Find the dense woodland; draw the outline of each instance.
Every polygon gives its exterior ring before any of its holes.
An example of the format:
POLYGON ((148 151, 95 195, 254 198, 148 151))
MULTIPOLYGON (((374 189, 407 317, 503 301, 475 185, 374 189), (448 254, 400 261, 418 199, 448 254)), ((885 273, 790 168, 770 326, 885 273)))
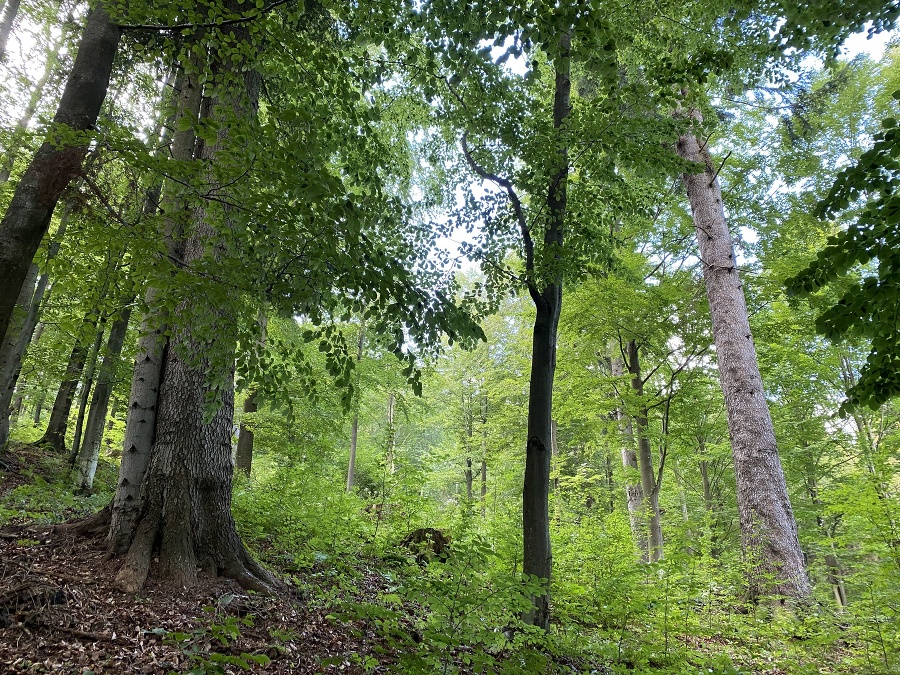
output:
POLYGON ((900 45, 890 41, 900 6, 876 0, 609 1, 283 0, 1 0, 0 5, 0 598, 0 668, 3 672, 714 673, 900 673, 900 355, 900 45), (886 48, 848 54, 844 42, 862 33, 886 48))

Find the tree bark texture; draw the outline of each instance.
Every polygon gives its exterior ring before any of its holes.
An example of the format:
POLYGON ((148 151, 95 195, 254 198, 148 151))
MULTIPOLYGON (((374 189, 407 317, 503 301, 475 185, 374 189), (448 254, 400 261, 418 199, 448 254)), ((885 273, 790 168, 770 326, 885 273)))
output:
MULTIPOLYGON (((254 436, 253 431, 246 426, 243 421, 240 426, 236 454, 236 468, 249 476, 251 472, 252 466, 254 436)), ((246 398, 243 405, 243 413, 257 413, 258 407, 256 398, 257 393, 254 389, 246 398)))
POLYGON ((0 226, 0 336, 6 333, 15 303, 41 240, 46 232, 56 205, 64 190, 77 175, 88 147, 86 138, 79 134, 77 140, 62 144, 55 142, 58 133, 86 132, 94 127, 108 88, 112 66, 121 32, 107 14, 101 2, 89 14, 72 70, 64 88, 49 137, 37 151, 17 186, 0 226))
MULTIPOLYGON (((536 309, 533 331, 527 426, 526 462, 523 490, 523 538, 524 542, 523 573, 543 579, 547 585, 544 593, 534 598, 534 607, 522 617, 524 621, 545 630, 549 628, 550 614, 549 604, 552 563, 549 522, 549 494, 552 441, 551 437, 552 399, 556 362, 557 333, 562 302, 562 276, 556 268, 563 244, 567 202, 568 149, 560 134, 570 110, 570 33, 566 30, 560 34, 553 106, 553 122, 560 144, 546 199, 548 223, 544 233, 543 254, 552 271, 552 278, 545 282, 534 280, 528 288, 536 309), (535 282, 543 284, 540 290, 535 282)), ((528 272, 534 273, 533 264, 528 272)))
MULTIPOLYGON (((208 334, 196 335, 197 325, 189 322, 174 331, 160 391, 155 437, 141 492, 141 508, 133 539, 116 581, 122 589, 133 593, 143 586, 158 541, 160 577, 179 586, 189 586, 196 582, 198 567, 206 573, 231 577, 246 588, 262 591, 270 589, 275 579, 248 554, 239 537, 231 511, 232 484, 231 435, 234 411, 233 379, 235 339, 235 317, 230 314, 238 298, 228 295, 229 302, 210 306, 207 299, 192 292, 182 302, 177 313, 183 317, 202 317, 208 334), (217 341, 218 361, 208 360, 210 338, 217 341), (210 419, 207 414, 210 398, 219 405, 210 419), (231 354, 230 366, 220 361, 227 352, 231 354), (211 381, 220 383, 213 391, 211 381)), ((255 119, 260 82, 259 74, 251 69, 239 76, 241 64, 225 63, 228 86, 217 98, 213 116, 228 119, 228 112, 255 119)), ((189 268, 209 255, 218 256, 225 234, 216 231, 209 204, 195 211, 196 225, 185 246, 184 263, 189 268)), ((203 160, 213 167, 228 138, 229 126, 222 124, 215 144, 205 147, 203 160)), ((238 40, 246 39, 245 30, 236 30, 238 40)), ((224 227, 228 227, 226 208, 224 227)))
MULTIPOLYGON (((134 537, 134 527, 140 506, 141 487, 155 435, 158 401, 167 346, 164 329, 157 317, 149 314, 144 316, 140 328, 128 407, 122 459, 111 515, 108 539, 110 551, 115 554, 125 553, 134 537)), ((177 188, 168 188, 160 208, 166 216, 160 235, 165 239, 168 255, 179 260, 183 254, 178 216, 185 208, 177 188)), ((181 87, 176 90, 175 115, 172 126, 178 130, 184 117, 196 122, 202 98, 202 87, 196 75, 188 75, 183 78, 181 87)), ((194 157, 195 143, 194 123, 182 130, 174 132, 169 150, 173 161, 189 161, 194 157)), ((153 285, 145 290, 144 304, 152 313, 161 300, 161 291, 153 285)))
POLYGON ((631 385, 634 392, 640 400, 638 412, 633 417, 633 421, 638 450, 637 454, 638 466, 640 472, 643 503, 640 507, 647 513, 643 520, 647 523, 648 543, 647 555, 650 562, 658 562, 663 556, 663 542, 659 504, 659 486, 657 482, 655 467, 652 458, 650 442, 648 435, 648 415, 646 406, 643 401, 643 383, 640 366, 639 348, 635 340, 628 342, 628 369, 632 376, 631 385))
POLYGON ((112 325, 90 406, 90 411, 84 434, 84 440, 77 459, 77 476, 76 481, 78 489, 84 492, 91 491, 98 462, 110 396, 115 383, 115 379, 132 309, 129 303, 112 325))
POLYGON ((711 314, 720 382, 724 395, 736 475, 737 495, 743 550, 751 570, 748 589, 751 597, 770 592, 794 598, 806 598, 811 592, 770 415, 766 400, 749 323, 746 301, 736 262, 732 239, 727 225, 717 173, 707 149, 691 132, 678 139, 677 152, 681 157, 700 164, 705 170, 698 174, 684 174, 682 178, 691 206, 711 314), (766 582, 771 575, 775 583, 766 582))

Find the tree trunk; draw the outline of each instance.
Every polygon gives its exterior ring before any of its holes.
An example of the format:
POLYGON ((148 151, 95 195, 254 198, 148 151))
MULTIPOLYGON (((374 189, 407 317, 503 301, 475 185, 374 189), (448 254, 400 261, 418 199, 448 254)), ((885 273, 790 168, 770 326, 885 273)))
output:
MULTIPOLYGON (((238 440, 236 454, 236 468, 249 476, 251 472, 252 464, 253 448, 254 436, 252 431, 246 426, 242 420, 239 430, 238 440)), ((256 398, 257 394, 256 390, 252 390, 248 395, 243 404, 243 413, 253 413, 257 412, 258 406, 256 398)))
POLYGON ((65 437, 69 415, 77 386, 84 368, 85 361, 88 354, 88 346, 77 341, 71 352, 64 378, 57 392, 47 429, 42 438, 38 441, 38 445, 47 444, 58 452, 65 452, 65 437))
MULTIPOLYGON (((547 268, 554 270, 550 281, 531 280, 529 291, 536 308, 532 345, 531 375, 529 393, 525 476, 523 490, 523 536, 524 542, 523 573, 541 578, 547 584, 545 593, 534 598, 534 608, 523 616, 524 622, 548 630, 550 617, 549 605, 552 564, 549 524, 549 495, 551 440, 552 398, 556 363, 557 334, 562 301, 562 277, 558 269, 562 251, 567 203, 568 145, 560 141, 556 166, 551 178, 546 201, 548 223, 544 234, 543 251, 547 268), (535 283, 543 284, 542 291, 535 283)), ((567 28, 560 36, 554 88, 553 117, 554 129, 559 135, 570 110, 570 35, 567 28)), ((533 276, 535 271, 532 263, 529 273, 533 276)))
POLYGON ((0 61, 4 61, 6 57, 8 41, 15 23, 20 5, 21 0, 8 0, 3 10, 2 17, 0 20, 0 61))
MULTIPOLYGON (((205 573, 233 578, 245 588, 266 592, 276 580, 249 556, 240 539, 231 512, 232 483, 231 436, 234 408, 233 382, 236 317, 229 315, 239 300, 231 290, 220 304, 211 306, 207 298, 191 292, 179 306, 178 316, 203 318, 204 334, 196 335, 196 321, 188 321, 172 334, 172 348, 168 349, 159 400, 156 434, 143 483, 141 512, 135 528, 135 535, 116 581, 125 592, 135 592, 143 586, 158 541, 160 578, 183 587, 196 582, 198 565, 205 573), (219 405, 210 419, 208 412, 210 399, 219 405), (215 361, 209 359, 209 341, 214 340, 215 361), (214 391, 210 382, 220 384, 214 391)), ((258 71, 242 69, 240 63, 224 63, 226 82, 213 110, 220 123, 217 141, 204 149, 205 164, 215 166, 233 125, 223 123, 231 116, 255 119, 260 82, 258 71)), ((210 213, 217 206, 211 202, 196 211, 197 224, 185 247, 184 264, 189 267, 221 252, 225 235, 216 231, 213 224, 222 220, 228 228, 228 207, 223 207, 223 213, 210 213)), ((247 39, 246 29, 241 27, 234 28, 239 44, 247 39)))
MULTIPOLYGON (((140 507, 141 488, 155 434, 158 400, 167 348, 164 322, 152 313, 160 305, 161 295, 159 288, 151 286, 145 291, 144 303, 150 313, 144 316, 140 328, 128 407, 122 457, 116 491, 113 501, 108 538, 109 550, 115 554, 125 553, 134 537, 134 527, 140 507)), ((180 215, 186 210, 180 189, 168 188, 160 208, 166 216, 160 235, 165 239, 167 252, 171 258, 180 259, 182 255, 180 215)), ((187 118, 196 123, 202 98, 202 88, 193 66, 191 72, 176 83, 176 113, 171 126, 178 129, 184 126, 182 120, 187 118), (179 90, 177 85, 179 81, 183 83, 179 90)), ((188 161, 194 157, 195 143, 194 123, 182 130, 174 132, 169 150, 173 161, 188 161)))
POLYGON ((641 507, 647 514, 645 520, 648 525, 648 557, 650 562, 658 562, 663 556, 663 543, 659 505, 659 486, 656 479, 655 466, 652 459, 650 443, 648 436, 648 415, 646 405, 643 399, 643 382, 640 368, 639 351, 636 341, 632 340, 627 344, 628 360, 628 369, 632 376, 631 387, 639 399, 638 412, 633 417, 638 450, 637 456, 644 502, 641 507))
POLYGON ((87 406, 94 383, 94 375, 105 331, 105 318, 100 324, 100 328, 91 347, 87 361, 79 397, 79 402, 72 447, 69 462, 70 466, 74 467, 80 450, 82 446, 82 434, 87 406))
MULTIPOLYGON (((46 271, 38 280, 37 285, 32 294, 26 292, 32 285, 27 277, 19 301, 23 301, 25 295, 30 295, 27 312, 20 326, 14 317, 14 322, 9 328, 0 348, 0 447, 4 446, 8 440, 9 428, 9 408, 28 345, 31 341, 38 321, 41 305, 49 283, 49 275, 46 271)), ((47 261, 51 260, 57 253, 66 230, 70 211, 65 207, 59 226, 47 254, 47 261)))
POLYGON ((395 474, 395 451, 396 439, 395 416, 395 396, 393 392, 389 392, 389 396, 387 414, 387 429, 388 435, 386 453, 386 464, 390 473, 395 474))
MULTIPOLYGON (((711 314, 720 381, 724 395, 736 475, 737 495, 743 550, 751 566, 748 590, 751 598, 769 592, 795 598, 806 598, 811 592, 785 479, 777 449, 773 426, 765 397, 750 328, 745 298, 736 263, 732 239, 727 225, 716 169, 705 146, 690 132, 678 139, 677 148, 679 156, 704 166, 704 173, 682 175, 691 206, 711 314), (769 576, 776 580, 771 584, 766 581, 769 576)), ((699 121, 699 114, 693 113, 692 117, 699 121)))
POLYGON ((42 391, 40 394, 35 406, 33 414, 33 423, 35 427, 39 426, 41 421, 42 410, 44 401, 45 401, 46 393, 42 391))
POLYGON ((555 474, 551 481, 551 486, 554 491, 558 490, 559 486, 559 480, 558 475, 559 469, 558 465, 559 457, 557 434, 558 425, 556 420, 552 418, 551 423, 551 473, 555 474))
POLYGON ((481 486, 480 491, 481 513, 482 519, 486 518, 487 471, 487 409, 488 403, 486 395, 483 395, 481 403, 482 443, 481 462, 481 486))
POLYGON ((357 353, 356 364, 357 370, 356 387, 353 416, 351 426, 351 430, 348 465, 346 485, 346 492, 351 493, 355 483, 355 469, 358 440, 359 418, 359 396, 360 398, 358 369, 364 353, 365 330, 364 315, 363 311, 357 343, 357 353))
POLYGON ((98 462, 109 401, 126 335, 132 309, 129 303, 113 324, 110 330, 107 346, 94 391, 82 446, 77 459, 78 474, 76 480, 76 485, 81 492, 90 493, 98 462))
POLYGON ((17 186, 0 226, 0 335, 5 335, 15 303, 34 257, 50 222, 55 207, 63 191, 78 174, 88 146, 86 137, 82 136, 72 144, 56 143, 57 129, 64 127, 76 132, 86 132, 94 127, 109 84, 110 75, 120 35, 120 29, 110 20, 101 2, 89 14, 72 71, 66 84, 48 138, 36 153, 17 186))
MULTIPOLYGON (((640 481, 634 482, 634 476, 640 477, 637 456, 634 447, 634 437, 631 419, 624 410, 622 403, 615 412, 622 432, 621 454, 625 478, 625 492, 630 524, 633 536, 644 561, 648 560, 648 543, 642 507, 644 500, 644 494, 640 481)), ((614 377, 624 377, 625 369, 624 360, 620 357, 613 357, 611 361, 611 372, 614 377)))

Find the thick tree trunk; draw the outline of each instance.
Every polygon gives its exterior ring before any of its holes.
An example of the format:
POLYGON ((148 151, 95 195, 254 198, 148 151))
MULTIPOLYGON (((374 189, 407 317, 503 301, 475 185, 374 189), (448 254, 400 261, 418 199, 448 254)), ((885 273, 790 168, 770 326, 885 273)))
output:
POLYGON ((36 265, 31 265, 18 297, 8 329, 0 344, 0 449, 8 442, 10 409, 16 381, 21 365, 21 359, 19 355, 19 347, 27 328, 30 307, 34 293, 38 270, 36 265))
POLYGON ((105 332, 105 319, 101 322, 87 360, 79 396, 76 423, 69 463, 73 468, 82 445, 82 436, 87 406, 94 383, 94 376, 101 346, 105 332))
MULTIPOLYGON (((558 154, 547 194, 547 226, 544 233, 543 246, 546 268, 554 270, 550 281, 532 280, 529 289, 536 311, 533 333, 527 428, 526 462, 523 491, 523 535, 524 543, 523 572, 546 581, 545 593, 534 598, 534 607, 522 617, 524 621, 545 630, 549 628, 550 614, 549 604, 552 563, 549 524, 549 495, 551 440, 552 398, 556 363, 557 334, 562 301, 562 276, 557 268, 562 254, 567 204, 568 144, 560 137, 558 154)), ((553 107, 553 123, 556 133, 560 134, 570 111, 570 34, 567 29, 560 34, 555 80, 553 107)), ((528 272, 534 275, 533 261, 528 272)))
POLYGON ((108 88, 111 70, 121 31, 111 22, 102 3, 90 11, 72 71, 63 92, 50 135, 34 156, 16 188, 6 213, 0 225, 0 335, 5 335, 15 303, 62 192, 78 174, 87 149, 87 140, 83 137, 74 143, 60 144, 56 142, 57 133, 55 129, 64 127, 77 133, 93 129, 108 88))
MULTIPOLYGON (((143 586, 154 550, 158 542, 160 577, 183 587, 195 583, 198 567, 207 573, 227 576, 238 581, 243 587, 265 592, 275 582, 272 576, 249 556, 238 535, 231 511, 232 481, 231 436, 234 408, 233 379, 236 317, 228 315, 239 302, 231 292, 221 304, 210 306, 207 298, 192 292, 179 306, 180 317, 202 317, 203 335, 196 335, 196 320, 175 331, 168 351, 160 394, 155 438, 143 482, 141 510, 134 537, 116 581, 126 592, 135 592, 143 586), (206 414, 209 399, 219 404, 211 420, 206 414), (215 360, 208 360, 210 339, 214 340, 215 360), (211 391, 210 382, 220 383, 215 391, 211 391)), ((215 108, 222 122, 234 115, 255 118, 260 82, 259 74, 251 70, 239 75, 239 64, 228 63, 224 74, 230 88, 218 98, 215 108)), ((185 247, 184 262, 187 268, 220 251, 225 234, 216 231, 213 223, 222 220, 227 228, 228 212, 210 213, 214 203, 196 211, 197 224, 185 247)), ((217 163, 232 126, 222 123, 216 143, 204 149, 204 159, 210 167, 217 163)), ((238 42, 246 39, 245 29, 236 28, 238 42)))
POLYGON ((88 493, 92 490, 93 481, 98 462, 109 401, 126 335, 132 309, 129 303, 111 327, 106 349, 91 402, 90 410, 84 436, 84 442, 78 455, 76 484, 79 490, 88 493))
MULTIPOLYGON (((638 450, 637 457, 641 480, 641 485, 644 501, 642 508, 647 514, 645 520, 648 526, 648 557, 650 562, 658 562, 663 556, 663 542, 659 504, 659 487, 656 477, 655 466, 652 459, 650 443, 648 435, 648 416, 646 406, 641 399, 637 413, 633 417, 638 450)), ((639 351, 636 341, 630 340, 627 347, 628 357, 628 369, 632 376, 631 383, 632 389, 640 400, 643 396, 643 382, 640 368, 639 351)))
MULTIPOLYGON (((643 560, 648 560, 648 543, 643 510, 644 494, 640 480, 635 481, 633 477, 640 477, 637 455, 634 448, 635 444, 632 423, 621 402, 615 413, 622 431, 621 455, 623 467, 625 474, 625 492, 631 530, 643 560)), ((624 377, 625 367, 623 358, 616 356, 611 359, 611 372, 614 377, 624 377)))
POLYGON ((8 0, 3 9, 2 16, 0 19, 0 61, 5 60, 7 51, 8 41, 15 23, 20 6, 21 0, 8 0))
POLYGON ((701 174, 683 174, 683 180, 691 206, 711 313, 720 381, 724 395, 736 475, 737 494, 743 550, 751 566, 748 591, 751 597, 771 592, 794 598, 806 598, 811 592, 797 530, 756 357, 744 294, 737 267, 731 235, 727 226, 717 172, 708 151, 692 133, 686 133, 677 142, 677 154, 706 168, 701 174), (769 577, 775 578, 775 583, 766 582, 769 577))
MULTIPOLYGON (((134 527, 140 507, 141 488, 155 434, 158 401, 167 347, 163 322, 153 315, 145 315, 140 327, 127 414, 122 460, 112 508, 108 538, 110 551, 115 554, 125 553, 134 537, 134 527)), ((176 260, 182 256, 180 216, 186 209, 178 189, 168 189, 160 210, 167 216, 160 235, 165 239, 168 255, 176 260)), ((176 89, 176 114, 171 126, 179 130, 183 125, 182 120, 186 118, 196 123, 202 97, 202 87, 196 75, 191 74, 181 79, 182 86, 176 89)), ((173 161, 188 161, 194 157, 195 143, 194 123, 174 133, 169 151, 173 161)), ((152 286, 145 291, 144 304, 152 313, 162 300, 160 290, 152 286)))
MULTIPOLYGON (((240 426, 236 454, 236 468, 249 476, 252 468, 253 447, 254 439, 253 431, 248 428, 242 421, 240 426)), ((254 413, 258 411, 258 406, 256 398, 257 394, 256 390, 249 393, 243 404, 243 413, 254 413)))

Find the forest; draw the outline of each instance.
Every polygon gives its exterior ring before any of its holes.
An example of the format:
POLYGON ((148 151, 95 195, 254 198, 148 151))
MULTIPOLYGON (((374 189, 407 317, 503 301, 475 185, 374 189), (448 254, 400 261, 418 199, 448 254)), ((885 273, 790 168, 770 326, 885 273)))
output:
POLYGON ((468 673, 900 674, 900 39, 895 37, 900 3, 880 0, 208 0, 0 0, 0 673, 468 673))

